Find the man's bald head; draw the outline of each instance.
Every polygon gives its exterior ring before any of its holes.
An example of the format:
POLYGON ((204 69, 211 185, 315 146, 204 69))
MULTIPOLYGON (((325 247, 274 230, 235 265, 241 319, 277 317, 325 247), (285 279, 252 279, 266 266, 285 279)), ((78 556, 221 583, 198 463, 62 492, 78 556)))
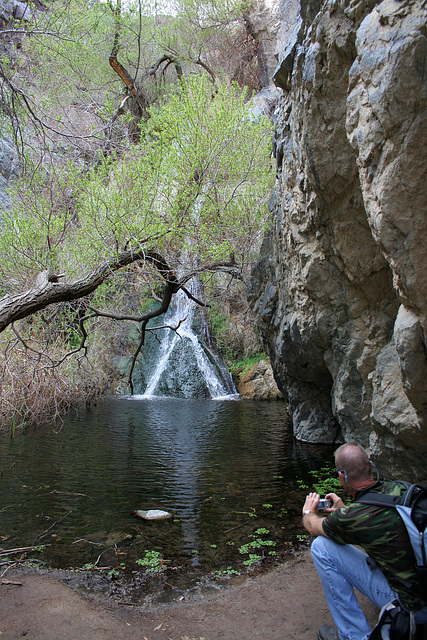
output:
POLYGON ((372 475, 371 463, 367 454, 363 447, 356 442, 350 442, 339 447, 335 452, 335 462, 337 470, 346 470, 348 481, 353 484, 370 479, 372 475))

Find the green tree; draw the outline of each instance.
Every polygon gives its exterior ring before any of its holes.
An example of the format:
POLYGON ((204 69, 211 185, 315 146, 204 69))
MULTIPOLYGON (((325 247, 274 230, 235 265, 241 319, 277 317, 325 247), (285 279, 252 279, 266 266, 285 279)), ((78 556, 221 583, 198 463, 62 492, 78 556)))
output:
POLYGON ((23 38, 19 56, 10 59, 10 47, 0 61, 0 76, 3 80, 2 96, 17 142, 22 143, 24 127, 27 135, 31 124, 40 149, 48 150, 58 146, 72 148, 87 162, 100 150, 105 154, 139 139, 139 122, 148 118, 148 109, 172 82, 192 72, 208 73, 211 80, 229 78, 253 89, 259 88, 259 81, 253 79, 257 69, 256 46, 248 31, 244 17, 245 6, 241 0, 184 0, 164 5, 170 12, 158 13, 157 3, 142 0, 122 4, 121 0, 89 3, 78 0, 58 0, 49 3, 47 11, 36 11, 30 23, 16 23, 1 33, 23 38))
MULTIPOLYGON (((185 3, 196 32, 180 43, 174 28, 185 31, 183 11, 161 17, 138 4, 123 11, 120 2, 87 4, 73 0, 69 3, 52 3, 51 11, 39 15, 23 43, 24 56, 14 65, 1 64, 5 108, 0 117, 7 120, 21 148, 24 170, 12 191, 13 210, 2 216, 0 241, 0 333, 5 332, 2 396, 14 349, 25 355, 27 381, 22 387, 25 396, 36 378, 30 371, 53 371, 73 354, 87 354, 89 338, 108 320, 134 322, 140 329, 140 342, 133 355, 134 361, 143 345, 148 321, 165 311, 180 288, 192 298, 187 284, 196 276, 206 279, 209 273, 223 273, 225 278, 242 278, 263 236, 268 192, 271 188, 270 125, 266 118, 253 118, 248 92, 231 81, 221 65, 221 51, 212 44, 215 27, 231 38, 239 29, 237 8, 229 6, 227 22, 224 3, 185 3), (141 307, 140 291, 158 302, 148 308, 141 307), (174 75, 161 85, 154 80, 172 67, 174 75), (30 76, 31 62, 37 59, 37 70, 30 76), (128 302, 136 291, 137 303, 128 302)), ((9 398, 15 397, 14 384, 25 377, 18 371, 8 389, 9 398)), ((68 392, 63 404, 69 406, 68 392)))
POLYGON ((132 317, 113 306, 105 310, 91 308, 89 315, 79 319, 83 339, 78 348, 84 349, 86 336, 85 321, 99 315, 120 319, 132 319, 141 325, 143 342, 147 322, 167 309, 173 295, 181 288, 189 294, 186 286, 190 279, 205 272, 224 271, 238 278, 262 234, 266 211, 266 196, 271 183, 270 144, 270 125, 266 119, 254 121, 244 95, 233 85, 217 83, 213 92, 211 83, 203 77, 194 77, 184 83, 157 107, 151 109, 150 118, 143 127, 140 144, 130 147, 118 161, 106 162, 82 175, 73 164, 41 165, 24 174, 13 190, 14 209, 4 222, 0 240, 0 276, 5 295, 0 302, 0 332, 13 323, 55 303, 76 300, 92 294, 117 272, 137 263, 141 270, 147 270, 163 282, 162 302, 150 312, 132 317))

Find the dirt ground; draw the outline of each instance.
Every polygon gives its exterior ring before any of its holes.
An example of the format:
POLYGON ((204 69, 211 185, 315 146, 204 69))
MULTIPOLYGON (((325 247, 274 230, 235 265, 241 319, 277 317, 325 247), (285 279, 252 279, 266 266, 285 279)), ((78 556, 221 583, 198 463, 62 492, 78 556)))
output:
MULTIPOLYGON (((321 585, 308 550, 297 557, 264 575, 248 579, 243 584, 222 589, 192 601, 146 608, 128 607, 85 595, 68 586, 55 574, 32 572, 7 572, 7 580, 21 584, 0 583, 0 640, 12 640, 26 638, 33 640, 255 640, 315 640, 318 627, 323 624, 332 624, 321 585)), ((377 610, 361 596, 362 607, 372 623, 376 619, 377 610)))

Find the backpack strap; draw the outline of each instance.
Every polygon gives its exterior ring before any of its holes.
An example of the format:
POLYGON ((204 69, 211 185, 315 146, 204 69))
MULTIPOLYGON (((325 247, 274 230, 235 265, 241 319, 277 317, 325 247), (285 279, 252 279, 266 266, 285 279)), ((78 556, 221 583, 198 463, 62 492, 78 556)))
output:
MULTIPOLYGON (((379 493, 372 487, 358 493, 355 497, 355 502, 370 505, 396 509, 399 514, 408 533, 415 559, 416 587, 416 592, 423 601, 427 602, 427 551, 426 546, 427 508, 427 491, 423 486, 398 481, 408 489, 403 496, 399 496, 379 493)), ((402 578, 398 578, 402 585, 410 588, 414 587, 402 578)))
MULTIPOLYGON (((424 532, 427 527, 427 489, 418 484, 411 484, 401 481, 398 483, 404 485, 407 489, 406 493, 402 496, 379 493, 375 490, 376 486, 361 491, 356 494, 354 501, 364 504, 387 507, 405 507, 411 510, 411 518, 419 532, 424 532)), ((400 515, 402 515, 401 510, 399 509, 400 515)))
POLYGON ((413 490, 418 485, 412 485, 404 481, 397 481, 406 488, 406 492, 403 497, 400 495, 393 495, 381 493, 375 490, 382 485, 376 485, 358 492, 353 501, 365 504, 388 507, 395 507, 398 505, 405 505, 409 504, 413 490))

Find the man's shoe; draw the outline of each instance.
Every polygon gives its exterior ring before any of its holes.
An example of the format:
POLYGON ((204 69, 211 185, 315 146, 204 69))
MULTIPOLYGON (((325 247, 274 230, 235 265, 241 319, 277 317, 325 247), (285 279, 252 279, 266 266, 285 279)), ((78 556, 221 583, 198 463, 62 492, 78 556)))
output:
POLYGON ((317 639, 320 640, 339 640, 339 636, 337 630, 333 627, 326 625, 322 625, 318 630, 317 635, 317 639))

